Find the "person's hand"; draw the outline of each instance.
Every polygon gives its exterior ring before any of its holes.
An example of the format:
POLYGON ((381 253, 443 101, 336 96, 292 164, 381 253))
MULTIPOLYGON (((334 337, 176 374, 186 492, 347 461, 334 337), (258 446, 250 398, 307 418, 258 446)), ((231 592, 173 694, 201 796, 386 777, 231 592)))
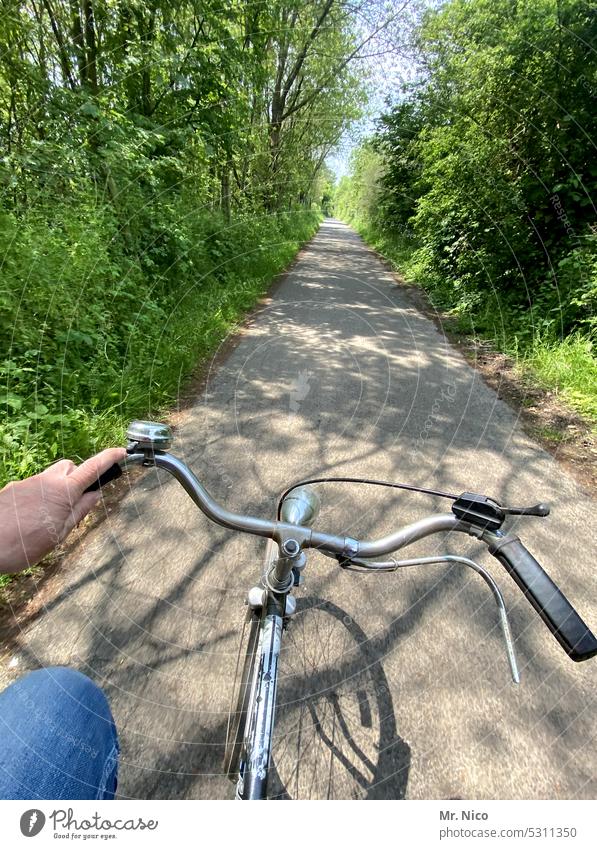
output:
POLYGON ((54 548, 102 497, 99 491, 84 493, 85 489, 97 480, 98 476, 125 457, 125 448, 109 448, 92 457, 78 466, 68 460, 61 460, 40 473, 27 479, 10 483, 0 491, 0 572, 15 572, 34 565, 54 548))

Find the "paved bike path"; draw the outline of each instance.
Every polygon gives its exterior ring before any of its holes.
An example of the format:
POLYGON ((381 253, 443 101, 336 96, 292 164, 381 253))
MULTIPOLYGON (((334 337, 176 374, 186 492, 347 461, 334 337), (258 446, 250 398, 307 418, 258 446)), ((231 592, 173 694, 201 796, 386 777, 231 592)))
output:
MULTIPOLYGON (((420 314, 396 281, 351 229, 328 219, 264 306, 243 331, 239 343, 211 370, 205 391, 182 416, 174 448, 193 468, 215 498, 235 510, 272 517, 278 493, 297 477, 344 474, 406 481, 458 492, 471 489, 492 494, 506 504, 551 501, 551 518, 518 520, 513 526, 593 627, 597 627, 597 576, 594 569, 590 503, 576 483, 518 426, 516 417, 427 318, 420 314)), ((471 552, 490 568, 503 590, 511 615, 522 680, 517 688, 510 681, 494 603, 482 579, 460 567, 426 566, 386 575, 346 574, 320 555, 310 557, 297 618, 285 641, 274 761, 284 795, 431 798, 591 798, 595 793, 594 666, 570 662, 497 562, 468 540, 436 538, 413 546, 412 552, 471 552)), ((121 795, 142 798, 230 798, 232 788, 220 769, 245 591, 258 576, 265 543, 211 526, 180 487, 165 474, 150 470, 131 486, 124 498, 68 557, 57 596, 22 631, 2 662, 1 684, 38 665, 63 664, 79 667, 106 688, 122 740, 121 795)), ((324 489, 319 528, 356 537, 377 537, 447 504, 419 496, 330 484, 324 489)))

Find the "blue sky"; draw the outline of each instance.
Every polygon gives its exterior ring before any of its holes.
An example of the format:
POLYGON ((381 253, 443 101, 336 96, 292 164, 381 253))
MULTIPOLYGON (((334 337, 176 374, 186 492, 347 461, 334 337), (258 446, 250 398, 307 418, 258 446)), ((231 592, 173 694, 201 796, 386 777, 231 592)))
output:
MULTIPOLYGON (((365 116, 346 133, 335 151, 327 158, 326 162, 338 179, 349 172, 349 163, 351 152, 363 139, 372 134, 378 117, 385 111, 387 98, 396 99, 402 84, 412 79, 416 70, 412 54, 407 45, 409 35, 424 9, 440 5, 441 0, 403 0, 404 4, 396 20, 392 22, 392 31, 383 34, 370 45, 371 52, 383 54, 367 60, 369 80, 369 101, 365 116)), ((394 8, 399 5, 400 0, 390 0, 386 5, 386 12, 391 14, 394 8)), ((371 10, 376 6, 375 0, 371 0, 371 10)))

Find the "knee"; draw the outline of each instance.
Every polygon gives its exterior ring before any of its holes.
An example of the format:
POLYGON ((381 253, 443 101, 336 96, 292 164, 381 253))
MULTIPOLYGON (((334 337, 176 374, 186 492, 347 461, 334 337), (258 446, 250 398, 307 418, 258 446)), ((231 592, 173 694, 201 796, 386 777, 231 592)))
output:
POLYGON ((75 669, 63 666, 49 666, 34 671, 25 676, 23 681, 28 679, 35 680, 37 685, 47 687, 57 687, 61 688, 66 692, 74 694, 83 694, 101 690, 89 677, 75 669))
POLYGON ((66 667, 57 666, 39 669, 29 673, 12 685, 17 691, 22 702, 30 701, 36 705, 44 704, 48 708, 53 705, 58 713, 62 713, 66 704, 69 706, 69 712, 89 713, 112 722, 112 716, 107 699, 100 687, 87 676, 77 670, 66 667))
POLYGON ((2 776, 11 778, 5 790, 9 795, 3 798, 33 798, 32 788, 43 798, 108 798, 114 796, 119 749, 117 732, 106 696, 92 680, 78 671, 64 667, 49 667, 33 671, 15 682, 0 694, 0 724, 4 737, 0 753, 0 796, 3 791, 2 776))

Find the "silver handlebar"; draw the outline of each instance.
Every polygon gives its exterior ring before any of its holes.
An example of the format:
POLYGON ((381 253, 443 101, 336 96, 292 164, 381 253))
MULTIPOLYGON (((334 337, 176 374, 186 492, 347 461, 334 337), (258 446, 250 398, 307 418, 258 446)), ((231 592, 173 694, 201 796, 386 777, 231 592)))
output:
POLYGON ((499 588, 485 569, 467 558, 449 555, 383 563, 367 563, 368 559, 390 554, 410 544, 435 533, 457 531, 488 541, 487 533, 459 519, 452 513, 426 517, 378 540, 360 541, 349 537, 332 535, 313 530, 309 525, 316 516, 319 501, 313 492, 294 493, 281 516, 295 521, 272 521, 231 512, 216 502, 186 464, 166 451, 171 445, 171 432, 167 426, 149 422, 133 422, 127 434, 130 441, 123 467, 138 464, 163 468, 176 478, 200 510, 213 522, 230 529, 272 539, 278 544, 281 555, 275 564, 271 575, 266 576, 266 585, 275 591, 286 591, 292 586, 293 580, 290 571, 302 548, 315 548, 344 560, 379 571, 406 566, 448 562, 457 562, 473 568, 485 579, 492 591, 500 613, 500 618, 513 680, 518 683, 519 677, 514 654, 514 649, 503 598, 499 588), (269 581, 270 577, 277 586, 273 588, 269 581))
POLYGON ((301 548, 319 548, 345 558, 355 557, 372 558, 390 554, 429 535, 446 531, 456 531, 479 537, 480 531, 463 522, 452 514, 441 514, 424 518, 378 540, 361 541, 345 536, 332 535, 314 530, 307 526, 268 520, 231 512, 216 502, 185 463, 167 452, 146 449, 129 454, 124 463, 125 467, 138 464, 163 468, 175 477, 201 511, 213 522, 230 529, 272 539, 280 544, 288 538, 296 539, 301 548))

